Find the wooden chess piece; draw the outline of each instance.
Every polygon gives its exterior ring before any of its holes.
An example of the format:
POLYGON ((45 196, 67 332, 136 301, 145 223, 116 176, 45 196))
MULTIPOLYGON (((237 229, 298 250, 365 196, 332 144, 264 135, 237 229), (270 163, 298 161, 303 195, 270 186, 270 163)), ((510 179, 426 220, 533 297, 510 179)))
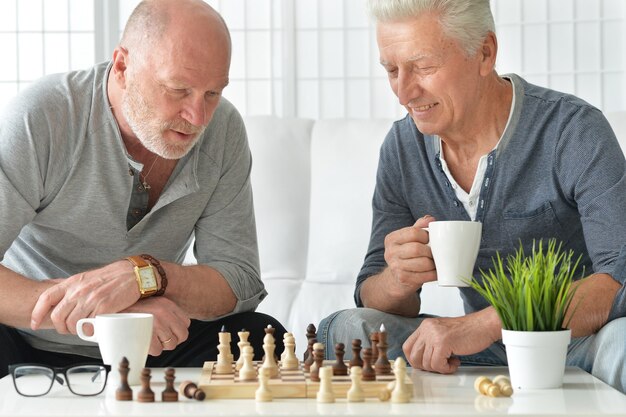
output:
POLYGON ((279 369, 274 355, 276 346, 274 336, 274 328, 268 326, 265 330, 266 334, 263 340, 263 349, 265 353, 262 368, 268 369, 270 378, 277 377, 279 369))
POLYGON ((314 362, 310 369, 310 380, 316 382, 320 382, 319 371, 322 366, 323 368, 324 352, 324 345, 321 343, 315 343, 313 347, 313 354, 314 362))
POLYGON ((317 342, 317 339, 313 338, 309 339, 308 343, 307 352, 305 355, 305 359, 303 363, 304 369, 305 371, 310 372, 310 367, 314 364, 313 347, 317 342))
POLYGON ((143 368, 141 372, 140 380, 141 378, 142 389, 138 392, 137 399, 140 402, 155 402, 155 397, 154 392, 150 389, 151 370, 148 368, 143 368))
POLYGON ((233 357, 230 346, 231 340, 231 336, 229 332, 226 332, 224 326, 218 334, 219 339, 219 343, 217 347, 220 353, 217 355, 217 359, 214 370, 216 374, 229 374, 233 373, 233 366, 232 368, 233 357))
POLYGON ((244 346, 242 355, 244 356, 243 365, 239 372, 239 381, 254 381, 257 377, 257 372, 254 366, 253 359, 254 353, 252 345, 244 346))
POLYGON ((372 350, 369 348, 364 348, 362 351, 363 362, 362 375, 362 381, 372 381, 376 380, 376 375, 374 370, 371 365, 372 357, 372 350))
POLYGON ((319 377, 320 381, 319 390, 317 394, 317 403, 331 403, 335 402, 335 396, 332 387, 332 383, 333 371, 331 367, 326 366, 322 366, 319 370, 319 377))
POLYGON ((288 370, 295 370, 299 368, 299 361, 295 353, 295 340, 294 336, 290 332, 284 341, 285 349, 283 358, 281 361, 281 369, 288 370))
MULTIPOLYGON (((284 348, 282 353, 281 353, 280 357, 281 365, 283 361, 284 362, 286 355, 287 357, 287 352, 286 345, 288 337, 293 337, 293 334, 290 332, 285 332, 283 335, 283 344, 284 348)), ((295 344, 295 336, 294 338, 294 346, 295 344)))
POLYGON ((354 339, 352 342, 352 351, 353 353, 352 358, 349 363, 349 367, 356 366, 363 367, 363 361, 360 356, 362 348, 361 343, 362 345, 362 343, 361 339, 354 339))
POLYGON ((361 366, 354 365, 350 369, 350 378, 352 382, 346 396, 348 402, 362 402, 365 400, 365 396, 364 391, 362 387, 362 370, 361 366))
POLYGON ((340 376, 348 375, 348 368, 345 364, 343 359, 345 352, 345 345, 342 343, 337 343, 335 346, 335 352, 336 360, 332 366, 333 371, 333 375, 342 375, 340 376))
POLYGON ((177 391, 174 388, 175 372, 174 368, 169 367, 165 371, 165 376, 164 378, 166 382, 165 387, 161 394, 162 402, 174 402, 178 401, 179 396, 177 391))
MULTIPOLYGON (((304 352, 303 361, 307 363, 307 359, 312 356, 312 348, 313 344, 317 342, 317 340, 314 341, 316 342, 311 342, 312 339, 316 339, 317 338, 316 329, 315 324, 311 323, 307 326, 306 331, 306 336, 308 341, 307 350, 304 352)), ((307 366, 310 366, 312 362, 311 360, 311 363, 307 366)))
POLYGON ((186 380, 181 382, 179 386, 179 391, 180 395, 190 399, 194 399, 198 401, 203 401, 207 395, 203 391, 198 388, 196 384, 188 380, 186 380))
POLYGON ((133 397, 133 392, 128 383, 129 363, 128 359, 125 357, 123 357, 119 364, 118 370, 120 374, 120 384, 115 393, 116 400, 121 401, 132 401, 133 397))
POLYGON ((255 392, 255 400, 258 402, 267 402, 272 401, 273 397, 272 393, 269 387, 270 372, 268 368, 260 368, 258 377, 259 381, 259 386, 255 392))
POLYGON ((406 367, 406 363, 402 357, 398 357, 394 362, 395 384, 393 391, 391 393, 391 403, 406 403, 410 401, 411 393, 407 387, 406 380, 406 376, 407 372, 406 367))
POLYGON ((386 375, 391 374, 391 365, 388 359, 387 354, 388 345, 387 342, 387 333, 383 324, 380 329, 380 332, 378 332, 378 341, 377 345, 378 355, 377 359, 374 365, 375 373, 378 375, 386 375))
POLYGON ((497 397, 501 394, 499 386, 495 384, 488 378, 484 376, 480 376, 475 380, 474 387, 477 392, 484 395, 491 397, 497 397))
POLYGON ((513 393, 513 389, 510 381, 509 378, 503 375, 498 375, 493 379, 493 383, 497 385, 499 387, 501 395, 507 397, 511 397, 513 393))
POLYGON ((378 351, 379 332, 372 332, 370 335, 371 350, 372 356, 371 363, 372 365, 377 361, 379 352, 378 351))
POLYGON ((239 357, 236 363, 235 370, 239 371, 243 365, 244 361, 243 352, 243 348, 246 346, 250 346, 250 342, 248 340, 250 333, 246 329, 242 329, 239 333, 238 331, 239 342, 237 344, 239 348, 239 357))

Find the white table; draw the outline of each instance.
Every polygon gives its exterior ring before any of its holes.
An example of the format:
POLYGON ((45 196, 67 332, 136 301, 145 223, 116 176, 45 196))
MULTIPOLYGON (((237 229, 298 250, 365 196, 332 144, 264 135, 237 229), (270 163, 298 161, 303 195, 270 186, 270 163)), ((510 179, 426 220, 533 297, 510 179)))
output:
MULTIPOLYGON (((347 403, 345 399, 339 399, 335 404, 319 404, 313 399, 278 399, 269 403, 257 403, 253 400, 208 400, 200 402, 182 398, 177 403, 160 403, 119 402, 114 399, 115 387, 109 386, 104 394, 94 397, 77 397, 58 384, 46 397, 26 398, 16 394, 10 377, 0 378, 0 416, 143 416, 147 417, 162 416, 309 416, 332 415, 365 416, 466 416, 489 415, 560 416, 626 415, 626 396, 577 368, 567 368, 563 388, 554 390, 518 391, 510 398, 489 398, 474 393, 473 384, 478 375, 493 377, 498 374, 507 374, 507 368, 485 368, 463 367, 455 375, 441 375, 415 371, 411 374, 414 382, 414 397, 410 404, 395 404, 369 399, 364 403, 347 403)), ((159 400, 164 386, 163 369, 153 369, 152 388, 159 400)), ((185 379, 199 381, 200 369, 177 369, 177 383, 185 379)), ((135 395, 141 387, 134 387, 135 395)))

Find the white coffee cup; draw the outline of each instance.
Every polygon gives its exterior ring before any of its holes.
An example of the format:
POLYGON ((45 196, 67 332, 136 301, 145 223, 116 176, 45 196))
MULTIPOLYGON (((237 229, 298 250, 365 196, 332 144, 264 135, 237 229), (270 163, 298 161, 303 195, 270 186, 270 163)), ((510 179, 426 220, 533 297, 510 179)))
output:
POLYGON ((429 242, 436 268, 439 286, 454 287, 468 287, 471 279, 480 246, 482 231, 482 223, 470 221, 435 221, 430 223, 426 229, 429 233, 429 242))
POLYGON ((146 313, 118 313, 114 314, 104 314, 98 315, 94 318, 86 318, 78 320, 77 327, 78 336, 84 340, 98 343, 99 349, 104 363, 112 366, 111 376, 114 376, 113 381, 119 375, 118 368, 122 358, 126 357, 129 362, 128 384, 133 385, 140 384, 140 374, 145 365, 151 341, 153 328, 153 315, 146 313), (94 331, 93 336, 85 335, 83 326, 87 323, 92 324, 94 331))

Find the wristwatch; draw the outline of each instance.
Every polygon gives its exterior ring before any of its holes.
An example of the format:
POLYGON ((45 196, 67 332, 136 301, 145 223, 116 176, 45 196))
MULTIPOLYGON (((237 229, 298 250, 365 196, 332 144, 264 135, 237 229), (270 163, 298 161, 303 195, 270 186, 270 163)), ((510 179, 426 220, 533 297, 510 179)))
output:
POLYGON ((157 293, 158 288, 156 276, 152 265, 146 261, 140 256, 132 256, 124 258, 134 265, 134 270, 140 293, 140 298, 144 298, 149 297, 157 293))

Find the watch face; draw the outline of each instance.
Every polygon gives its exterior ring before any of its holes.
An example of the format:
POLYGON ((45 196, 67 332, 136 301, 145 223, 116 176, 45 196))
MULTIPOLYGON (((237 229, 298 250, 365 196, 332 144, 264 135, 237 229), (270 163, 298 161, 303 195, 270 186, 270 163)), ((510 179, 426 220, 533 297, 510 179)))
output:
POLYGON ((144 289, 154 288, 158 286, 157 285, 154 273, 152 269, 152 267, 144 267, 146 268, 141 268, 140 267, 139 272, 144 289))

